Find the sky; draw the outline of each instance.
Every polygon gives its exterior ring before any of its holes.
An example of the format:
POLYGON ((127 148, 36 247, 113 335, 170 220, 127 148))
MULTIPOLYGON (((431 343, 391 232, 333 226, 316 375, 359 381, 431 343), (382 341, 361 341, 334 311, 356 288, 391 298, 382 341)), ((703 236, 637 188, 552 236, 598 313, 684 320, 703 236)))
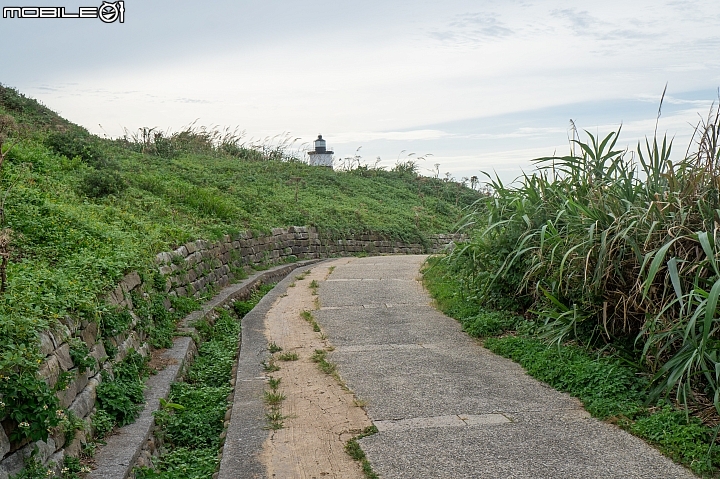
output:
MULTIPOLYGON (((423 174, 462 177, 496 174, 506 182, 532 169, 532 158, 567 153, 571 118, 580 130, 603 136, 623 125, 619 145, 633 149, 639 140, 654 134, 662 90, 667 86, 657 131, 675 138, 676 154, 684 154, 699 118, 706 117, 720 86, 720 5, 717 0, 675 1, 446 0, 442 2, 382 0, 349 1, 125 0, 124 22, 104 23, 98 19, 0 18, 0 83, 20 90, 94 133, 114 138, 146 126, 174 132, 192 124, 243 131, 248 143, 298 138, 295 145, 301 151, 321 133, 335 153, 336 163, 359 154, 363 163, 392 167, 397 162, 415 158, 423 174)), ((0 6, 55 6, 74 14, 81 7, 99 7, 103 0, 0 0, 0 6)))

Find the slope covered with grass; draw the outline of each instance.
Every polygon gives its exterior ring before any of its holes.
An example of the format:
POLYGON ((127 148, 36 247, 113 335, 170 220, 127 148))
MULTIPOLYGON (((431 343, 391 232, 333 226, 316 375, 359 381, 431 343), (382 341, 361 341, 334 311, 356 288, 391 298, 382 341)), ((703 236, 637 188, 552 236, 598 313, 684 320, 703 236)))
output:
MULTIPOLYGON (((374 232, 419 243, 427 234, 449 232, 461 215, 461 209, 478 198, 478 193, 455 182, 418 176, 415 163, 400 164, 391 171, 362 167, 344 172, 310 166, 293 157, 283 145, 247 145, 236 135, 194 128, 172 134, 144 128, 138 135, 114 140, 98 138, 13 89, 0 86, 0 253, 6 278, 0 297, 0 376, 7 378, 0 390, 0 398, 18 393, 17 402, 0 401, 0 419, 18 411, 23 397, 38 397, 43 388, 34 375, 43 358, 38 350, 38 332, 64 321, 98 321, 108 311, 100 298, 128 271, 152 272, 154 254, 198 238, 211 240, 248 229, 263 231, 293 225, 310 225, 326 232, 374 232)), ((46 414, 48 402, 36 401, 32 409, 15 415, 18 423, 25 417, 37 418, 30 429, 17 433, 35 439, 47 436, 47 427, 58 422, 46 414)))

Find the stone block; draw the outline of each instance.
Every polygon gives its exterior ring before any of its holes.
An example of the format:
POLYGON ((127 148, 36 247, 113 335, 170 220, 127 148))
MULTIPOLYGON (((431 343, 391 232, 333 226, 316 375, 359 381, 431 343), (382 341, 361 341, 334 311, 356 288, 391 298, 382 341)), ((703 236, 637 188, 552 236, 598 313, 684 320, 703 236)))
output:
POLYGON ((82 431, 77 431, 76 436, 71 443, 64 448, 65 453, 70 456, 77 457, 82 449, 83 444, 86 440, 85 433, 82 431))
POLYGON ((177 287, 176 290, 177 295, 182 297, 187 296, 187 292, 185 288, 183 287, 177 287))
MULTIPOLYGON (((70 406, 76 397, 78 393, 78 389, 77 385, 75 381, 70 381, 65 389, 56 393, 57 396, 60 402, 61 407, 66 408, 70 406)), ((79 390, 82 391, 82 389, 79 390)))
POLYGON ((87 385, 77 396, 69 408, 77 417, 84 418, 93 410, 96 400, 96 390, 97 386, 100 382, 99 379, 99 375, 97 375, 89 380, 87 385))
POLYGON ((172 257, 170 253, 166 252, 161 252, 156 255, 155 260, 156 264, 160 264, 160 265, 169 263, 172 261, 172 257))
POLYGON ((2 426, 0 424, 0 458, 4 457, 11 449, 11 445, 9 439, 6 434, 2 426))
POLYGON ((191 254, 196 252, 198 248, 195 242, 189 242, 184 245, 188 254, 191 254))
POLYGON ((171 267, 166 265, 158 267, 158 270, 161 274, 166 276, 171 274, 173 272, 171 267))
POLYGON ((95 322, 89 322, 86 328, 81 331, 81 337, 90 349, 94 346, 97 341, 98 333, 99 335, 98 324, 95 322))
POLYGON ((52 470, 54 475, 51 477, 61 477, 63 476, 62 472, 65 455, 65 453, 63 450, 59 450, 59 451, 53 454, 48 460, 47 466, 49 470, 52 470))
POLYGON ((96 360, 96 365, 94 369, 96 371, 100 369, 100 365, 107 360, 107 354, 103 343, 99 341, 90 351, 90 356, 96 360))
POLYGON ((77 373, 76 375, 75 384, 77 392, 82 391, 87 385, 91 376, 94 375, 94 372, 90 370, 86 370, 82 373, 77 373))
POLYGON ((173 251, 174 254, 183 258, 187 257, 189 253, 188 252, 187 248, 183 245, 173 251))
POLYGON ((132 291, 141 284, 141 278, 137 272, 133 271, 125 276, 121 282, 120 285, 124 292, 128 292, 132 291))
POLYGON ((29 457, 37 446, 37 453, 34 457, 42 463, 46 464, 55 451, 55 441, 50 437, 47 442, 43 441, 28 444, 7 457, 2 462, 2 467, 8 475, 12 476, 18 474, 24 467, 25 458, 29 457))
POLYGON ((40 352, 45 356, 50 354, 54 351, 56 347, 52 339, 52 338, 48 332, 39 332, 40 352))
POLYGON ((70 356, 70 348, 68 343, 64 343, 58 348, 57 348, 53 354, 58 360, 60 365, 63 370, 67 370, 72 369, 73 365, 72 360, 70 356))
POLYGON ((60 318, 60 323, 67 327, 69 330, 72 336, 79 327, 81 321, 69 315, 66 315, 60 318))

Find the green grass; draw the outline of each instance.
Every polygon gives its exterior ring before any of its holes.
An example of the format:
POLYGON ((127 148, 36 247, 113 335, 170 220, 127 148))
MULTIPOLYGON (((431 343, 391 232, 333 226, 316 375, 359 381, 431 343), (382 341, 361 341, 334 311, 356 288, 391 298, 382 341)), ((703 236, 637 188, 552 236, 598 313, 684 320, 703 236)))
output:
POLYGON ((379 479, 379 476, 373 471, 371 466, 360 446, 358 440, 374 434, 378 432, 377 428, 374 426, 369 426, 360 434, 347 441, 345 446, 345 450, 351 457, 353 459, 360 462, 364 474, 367 479, 379 479))
POLYGON ((294 352, 287 352, 285 353, 279 354, 277 357, 278 360, 283 361, 297 361, 299 358, 298 354, 294 352))
POLYGON ((319 369, 326 374, 331 375, 337 375, 336 368, 334 364, 327 361, 327 350, 316 349, 311 357, 312 361, 318 364, 319 369))

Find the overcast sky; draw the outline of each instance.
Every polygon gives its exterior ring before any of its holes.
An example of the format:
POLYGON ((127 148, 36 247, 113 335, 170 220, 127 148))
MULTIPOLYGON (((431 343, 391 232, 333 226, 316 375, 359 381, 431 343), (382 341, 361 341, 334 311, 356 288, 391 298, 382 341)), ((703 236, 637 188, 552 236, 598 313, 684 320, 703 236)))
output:
MULTIPOLYGON (((604 135, 623 124, 622 144, 632 144, 653 133, 660 97, 668 83, 659 130, 676 136, 677 153, 684 152, 699 114, 705 117, 720 88, 720 5, 717 0, 680 1, 634 0, 573 1, 451 0, 429 2, 385 0, 345 1, 248 1, 126 0, 124 23, 105 24, 98 19, 0 19, 0 82, 37 99, 92 132, 115 137, 144 126, 177 130, 192 123, 244 129, 248 140, 288 133, 300 143, 310 142, 321 132, 339 158, 354 155, 358 148, 365 162, 372 164, 378 156, 389 166, 409 153, 434 155, 420 162, 426 175, 440 162, 440 171, 459 178, 495 170, 507 181, 529 167, 532 158, 566 152, 570 118, 581 128, 604 135)), ((99 6, 102 0, 0 0, 0 6, 57 6, 75 13, 80 6, 99 6)))

